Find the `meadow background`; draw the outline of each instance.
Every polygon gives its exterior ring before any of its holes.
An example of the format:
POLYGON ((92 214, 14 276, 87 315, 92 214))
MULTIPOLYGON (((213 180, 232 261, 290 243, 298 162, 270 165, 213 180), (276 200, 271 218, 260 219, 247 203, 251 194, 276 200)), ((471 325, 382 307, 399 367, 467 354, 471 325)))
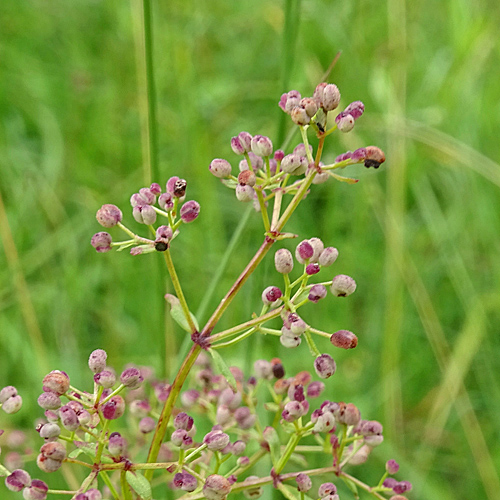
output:
MULTIPOLYGON (((1 414, 0 428, 29 427, 42 413, 36 404, 44 373, 54 368, 68 371, 75 386, 92 387, 86 359, 93 348, 107 349, 110 363, 118 369, 130 362, 153 365, 160 376, 172 377, 186 336, 168 317, 163 299, 166 277, 159 255, 132 257, 125 252, 97 255, 90 245, 91 236, 100 229, 93 216, 103 202, 120 205, 131 228, 139 229, 127 208, 130 195, 153 180, 163 185, 172 174, 188 179, 188 198, 201 202, 200 219, 184 228, 172 251, 188 301, 202 323, 259 246, 262 232, 258 215, 250 213, 207 171, 211 158, 222 157, 238 165, 228 140, 242 130, 271 136, 277 148, 291 127, 276 104, 282 92, 296 89, 309 96, 338 51, 343 51, 328 80, 340 86, 343 105, 362 99, 367 109, 353 132, 329 139, 325 154, 327 159, 347 150, 374 143, 386 151, 387 163, 377 171, 356 167, 350 173, 362 180, 355 186, 331 182, 317 187, 286 228, 304 238, 318 236, 340 251, 333 273, 351 274, 359 284, 356 293, 344 301, 332 297, 304 310, 304 319, 327 332, 347 328, 359 335, 358 349, 344 353, 319 341, 320 350, 333 353, 339 369, 328 383, 328 398, 355 402, 364 417, 384 422, 386 438, 359 476, 376 480, 389 457, 401 462, 400 477, 415 483, 410 499, 498 499, 500 460, 499 291, 500 265, 500 139, 500 6, 493 0, 418 1, 312 0, 229 2, 225 0, 152 2, 158 133, 158 170, 152 180, 147 168, 144 129, 146 114, 144 63, 141 48, 141 2, 84 0, 5 0, 0 3, 0 257, 0 386, 15 384, 26 401, 22 411, 11 418, 1 414), (234 237, 238 246, 224 254, 234 237), (214 283, 217 291, 202 298, 214 283)), ((286 351, 275 338, 255 338, 225 352, 231 363, 249 368, 256 357, 283 357, 288 374, 313 367, 305 347, 286 351)), ((243 321, 258 308, 263 287, 280 283, 270 254, 223 318, 220 327, 243 321)), ((2 486, 1 498, 11 498, 2 486)))

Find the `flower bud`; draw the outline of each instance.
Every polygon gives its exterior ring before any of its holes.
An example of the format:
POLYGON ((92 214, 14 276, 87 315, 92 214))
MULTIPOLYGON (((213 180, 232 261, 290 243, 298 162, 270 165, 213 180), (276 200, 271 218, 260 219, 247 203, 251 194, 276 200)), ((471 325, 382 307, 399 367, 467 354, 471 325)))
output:
POLYGON ((271 363, 265 360, 256 360, 254 363, 254 372, 256 377, 258 378, 270 380, 273 376, 273 373, 271 363))
POLYGON ((316 372, 319 377, 324 379, 328 378, 334 374, 336 369, 336 365, 335 362, 331 356, 327 354, 322 354, 315 359, 314 366, 316 372))
POLYGON ((353 278, 346 275, 338 275, 333 278, 332 284, 330 290, 332 294, 338 297, 345 297, 352 294, 356 289, 356 283, 353 278))
POLYGON ((289 328, 294 335, 299 335, 303 334, 306 330, 307 329, 307 325, 303 319, 299 317, 297 313, 292 313, 288 316, 289 328))
POLYGON ((349 114, 356 120, 363 114, 364 110, 364 104, 360 101, 354 101, 345 108, 344 112, 349 114))
POLYGON ((155 429, 156 425, 156 420, 151 417, 145 417, 140 420, 139 425, 139 431, 144 434, 147 434, 151 432, 155 429))
POLYGON ((207 477, 204 484, 203 489, 203 494, 207 500, 224 500, 231 490, 231 485, 227 478, 217 474, 214 474, 207 477))
POLYGON ((272 286, 268 286, 262 293, 261 297, 264 304, 267 305, 277 306, 281 302, 280 299, 283 295, 281 291, 278 287, 272 286))
POLYGON ((71 431, 75 431, 80 425, 77 414, 72 408, 66 405, 59 409, 59 413, 63 427, 67 430, 71 431))
POLYGON ((291 112, 291 116, 292 120, 296 125, 303 126, 307 125, 310 121, 311 118, 306 110, 303 106, 299 105, 299 106, 294 107, 291 112))
POLYGON ((320 485, 318 492, 318 496, 322 499, 328 495, 332 495, 336 494, 337 490, 336 486, 332 483, 331 482, 327 482, 320 485))
POLYGON ((386 470, 388 474, 392 475, 396 474, 399 470, 399 464, 394 460, 388 460, 386 463, 386 470))
POLYGON ((5 482, 6 487, 11 491, 20 492, 24 488, 28 486, 31 482, 31 478, 29 474, 25 470, 19 469, 15 469, 11 474, 6 477, 5 482))
POLYGON ((100 349, 96 349, 89 355, 88 365, 90 369, 93 373, 98 373, 104 370, 106 366, 107 355, 106 351, 100 349))
POLYGON ((231 174, 231 169, 232 169, 231 165, 227 160, 223 159, 214 159, 210 164, 209 169, 211 173, 215 176, 219 178, 228 178, 231 174))
POLYGON ((113 432, 109 438, 108 446, 108 450, 112 456, 117 457, 122 456, 126 449, 126 440, 117 432, 113 432))
POLYGON ((278 272, 282 274, 286 274, 290 273, 293 269, 293 258, 291 252, 284 248, 280 248, 275 254, 274 261, 275 259, 275 267, 278 272))
POLYGON ((338 130, 344 133, 346 133, 350 131, 354 128, 355 121, 352 115, 348 114, 345 114, 345 112, 343 112, 337 116, 335 122, 336 120, 338 130))
POLYGON ((220 394, 218 398, 218 403, 223 405, 227 405, 230 409, 234 410, 234 409, 238 408, 241 403, 242 399, 241 393, 238 392, 234 393, 231 388, 225 388, 220 394))
MULTIPOLYGON (((365 159, 367 155, 367 149, 365 148, 357 148, 351 155, 351 160, 354 162, 359 162, 365 160, 365 159)), ((379 148, 374 148, 377 149, 379 148)))
POLYGON ((233 455, 239 456, 243 454, 246 448, 246 443, 243 441, 239 440, 234 442, 231 446, 231 451, 233 455))
POLYGON ((251 142, 251 148, 253 153, 259 156, 263 157, 270 156, 273 150, 273 145, 271 141, 268 137, 261 135, 257 135, 252 137, 251 142))
POLYGON ((97 211, 96 216, 98 223, 104 227, 109 228, 114 226, 118 224, 122 220, 123 216, 121 210, 117 206, 110 204, 105 204, 97 211))
POLYGON ((94 375, 94 380, 96 384, 100 385, 106 389, 108 389, 114 386, 116 381, 116 376, 114 372, 109 369, 106 369, 94 375))
POLYGON ((195 477, 190 474, 183 472, 179 472, 181 473, 176 473, 173 480, 173 484, 176 488, 181 489, 184 491, 190 492, 194 491, 197 487, 197 481, 195 477))
POLYGON ((246 152, 251 152, 251 144, 252 136, 247 132, 242 131, 236 136, 231 139, 231 147, 234 153, 238 155, 242 155, 246 152))
POLYGON ((324 250, 324 245, 321 239, 316 237, 313 237, 308 240, 309 243, 312 247, 314 251, 312 257, 310 258, 310 262, 315 263, 317 263, 321 254, 324 250))
POLYGON ((288 114, 291 114, 292 110, 297 106, 298 106, 301 99, 301 95, 297 90, 293 90, 283 94, 282 95, 279 102, 279 107, 288 114))
POLYGON ((244 202, 248 202, 253 201, 255 192, 253 188, 251 186, 238 184, 236 187, 235 191, 238 201, 244 202))
POLYGON ((139 369, 132 367, 124 370, 120 376, 121 383, 130 389, 136 389, 140 387, 143 382, 143 378, 141 374, 139 369))
POLYGON ((296 248, 295 255, 296 259, 302 264, 305 264, 306 260, 309 260, 314 254, 314 249, 308 240, 304 240, 298 244, 296 248))
POLYGON ((320 268, 319 264, 315 263, 311 263, 306 266, 306 274, 310 276, 317 274, 320 270, 320 268))
POLYGON ((278 358, 274 358, 271 360, 272 372, 274 378, 278 379, 282 379, 285 375, 285 370, 283 365, 280 359, 278 358))
POLYGON ((319 264, 322 266, 327 267, 331 265, 335 262, 338 257, 338 251, 336 248, 332 247, 326 247, 321 253, 318 259, 319 264))
POLYGON ((68 375, 64 372, 58 370, 54 370, 45 376, 43 380, 43 388, 44 392, 52 392, 59 395, 65 394, 69 388, 70 382, 68 375))
POLYGON ((133 208, 133 216, 136 221, 141 224, 150 225, 154 224, 156 221, 157 215, 155 210, 149 205, 138 205, 133 208))
POLYGON ((52 392, 43 392, 38 398, 37 402, 40 407, 45 410, 55 410, 61 407, 62 403, 58 395, 52 392))
POLYGON ((392 488, 394 492, 398 494, 403 493, 412 489, 412 484, 408 481, 401 481, 392 487, 392 488))
POLYGON ((8 399, 17 395, 17 389, 13 386, 5 386, 0 392, 0 404, 6 403, 4 402, 8 400, 8 399))
POLYGON ((54 460, 61 461, 66 457, 66 451, 65 447, 62 443, 56 442, 50 442, 45 444, 41 447, 40 452, 43 456, 50 458, 54 460))
POLYGON ((274 160, 277 162, 281 162, 283 159, 285 155, 283 151, 284 150, 276 150, 274 154, 274 160))
POLYGON ((95 249, 99 253, 103 253, 107 252, 111 250, 112 237, 106 232, 98 232, 92 236, 91 240, 91 244, 95 249))
POLYGON ((172 194, 173 193, 167 192, 161 194, 158 200, 158 204, 160 208, 168 212, 169 212, 173 209, 174 205, 172 194))
POLYGON ((289 154, 284 157, 281 163, 281 170, 292 175, 301 175, 306 171, 308 164, 307 158, 303 156, 296 154, 289 154))
POLYGON ((334 346, 345 349, 351 349, 356 347, 358 342, 357 336, 353 333, 347 330, 340 330, 331 335, 330 341, 334 346))
POLYGON ((321 106, 326 111, 331 111, 337 108, 340 101, 340 96, 341 98, 340 92, 337 86, 333 84, 329 84, 324 87, 323 92, 321 106))
POLYGON ((184 223, 189 223, 194 221, 198 217, 200 210, 200 206, 198 202, 192 200, 183 204, 180 210, 180 217, 184 223))
POLYGON ((234 417, 240 429, 246 430, 252 428, 256 421, 256 415, 251 413, 250 409, 247 407, 241 407, 235 410, 234 417))
POLYGON ((171 437, 171 441, 174 445, 179 447, 184 450, 191 448, 193 444, 193 439, 189 435, 186 430, 182 429, 177 429, 172 433, 171 437))
POLYGON ((280 341, 283 346, 289 348, 294 348, 299 346, 301 342, 301 337, 298 335, 293 334, 290 330, 284 327, 283 329, 282 327, 282 334, 280 337, 280 341))
POLYGON ((378 168, 385 160, 385 155, 381 149, 375 146, 369 146, 365 148, 366 155, 364 162, 365 167, 369 168, 370 167, 378 168))
POLYGON ((316 303, 327 295, 327 290, 325 286, 323 285, 317 284, 311 287, 308 297, 308 298, 311 302, 316 303))
POLYGON ((296 480, 297 484, 297 488, 299 492, 305 492, 309 491, 312 487, 312 482, 310 478, 307 474, 301 473, 297 475, 296 480))
POLYGON ((17 412, 21 409, 23 401, 22 402, 22 398, 20 395, 16 395, 7 399, 2 405, 2 409, 5 413, 9 414, 13 414, 17 412))
POLYGON ((210 432, 206 434, 203 440, 203 443, 206 444, 208 449, 214 451, 219 451, 225 448, 229 444, 230 440, 228 435, 219 430, 215 430, 210 432))
POLYGON ((33 479, 29 487, 25 488, 23 491, 23 496, 25 500, 44 500, 47 498, 48 486, 45 482, 37 479, 33 479))
POLYGON ((316 414, 315 419, 315 424, 313 429, 313 433, 317 433, 328 432, 332 430, 335 426, 335 419, 333 414, 329 411, 325 411, 320 413, 316 414))
POLYGON ((125 401, 121 396, 117 395, 114 396, 108 401, 102 405, 102 413, 104 418, 108 420, 114 420, 120 418, 123 414, 125 410, 125 401))
POLYGON ((307 388, 307 396, 308 398, 312 398, 319 397, 324 390, 325 389, 325 385, 323 382, 319 381, 313 381, 307 388))
POLYGON ((181 394, 181 401, 183 405, 184 406, 188 408, 192 407, 198 400, 200 395, 199 391, 195 390, 196 389, 192 389, 187 391, 186 391, 181 394))
POLYGON ((256 182, 256 176, 254 172, 250 170, 244 170, 239 173, 238 178, 238 183, 242 185, 247 185, 252 187, 255 186, 256 182))

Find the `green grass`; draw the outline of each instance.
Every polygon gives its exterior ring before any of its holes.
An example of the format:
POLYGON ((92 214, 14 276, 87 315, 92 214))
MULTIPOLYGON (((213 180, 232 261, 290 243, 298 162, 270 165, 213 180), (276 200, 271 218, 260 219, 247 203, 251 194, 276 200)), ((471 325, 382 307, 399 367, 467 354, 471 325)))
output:
MULTIPOLYGON (((188 194, 203 206, 199 221, 185 228, 171 251, 192 310, 201 305, 200 288, 208 287, 246 209, 208 173, 208 164, 215 156, 238 162, 229 147, 229 138, 241 130, 279 137, 281 113, 276 104, 282 92, 294 88, 310 94, 337 52, 343 52, 329 79, 340 87, 343 105, 361 98, 367 109, 354 131, 327 142, 326 158, 363 145, 376 144, 385 150, 388 160, 379 171, 356 169, 361 182, 354 186, 328 183, 317 187, 287 227, 302 239, 318 235, 341 251, 334 272, 353 275, 359 288, 347 301, 329 299, 305 310, 304 319, 329 332, 348 327, 360 336, 356 351, 335 353, 339 370, 329 384, 329 397, 358 403, 364 417, 384 421, 387 437, 361 476, 376 479, 387 457, 402 462, 401 476, 414 482, 413 499, 498 498, 500 461, 497 421, 500 409, 499 340, 500 165, 499 118, 500 53, 497 40, 500 9, 495 1, 389 2, 343 1, 280 2, 276 1, 151 2, 158 126, 158 183, 176 174, 188 179, 188 194), (300 6, 299 16, 283 42, 284 7, 300 6)), ((147 106, 140 42, 141 2, 7 0, 0 3, 0 235, 4 251, 0 253, 0 386, 14 383, 25 397, 25 410, 12 418, 0 417, 0 429, 19 424, 30 428, 41 413, 35 404, 44 372, 53 368, 69 372, 76 385, 91 386, 86 361, 91 350, 102 346, 118 369, 128 362, 153 365, 159 374, 171 374, 183 335, 164 314, 165 270, 154 256, 131 257, 125 253, 97 255, 89 245, 91 235, 100 229, 93 216, 103 202, 127 207, 129 196, 147 180, 145 123, 147 106)), ((204 306, 204 320, 259 246, 262 230, 257 216, 252 215, 222 271, 216 292, 204 306)), ((220 322, 221 328, 242 321, 259 308, 260 290, 279 281, 270 255, 220 322)), ((232 363, 249 367, 249 348, 263 357, 283 356, 289 373, 304 368, 305 350, 286 351, 271 338, 253 339, 227 352, 232 363)))

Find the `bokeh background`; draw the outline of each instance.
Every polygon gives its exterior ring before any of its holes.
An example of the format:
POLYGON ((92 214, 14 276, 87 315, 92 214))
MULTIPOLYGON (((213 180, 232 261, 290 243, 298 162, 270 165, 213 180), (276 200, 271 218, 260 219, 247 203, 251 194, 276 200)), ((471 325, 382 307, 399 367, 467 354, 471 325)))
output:
MULTIPOLYGON (((359 334, 357 350, 333 353, 339 370, 328 382, 327 397, 357 403, 364 417, 384 422, 386 438, 359 476, 376 482, 388 457, 401 462, 401 477, 415 483, 410 499, 499 499, 499 440, 500 384, 499 367, 500 187, 500 46, 498 42, 500 8, 496 0, 346 1, 309 0, 193 1, 152 2, 159 169, 149 178, 144 132, 147 114, 140 2, 85 0, 3 0, 0 5, 0 217, 0 386, 15 384, 26 401, 22 411, 11 417, 0 413, 0 428, 30 428, 41 412, 36 403, 44 373, 51 369, 67 370, 76 386, 92 387, 86 359, 93 348, 106 348, 111 364, 119 369, 127 363, 150 364, 160 376, 172 377, 186 335, 169 319, 163 299, 167 280, 159 255, 132 257, 126 253, 96 254, 88 242, 99 229, 93 214, 104 202, 120 205, 131 228, 140 230, 127 207, 130 195, 153 180, 163 184, 172 174, 188 179, 188 196, 202 203, 200 219, 183 230, 172 251, 190 305, 203 323, 259 245, 263 236, 258 215, 250 213, 206 169, 212 158, 221 156, 238 165, 228 140, 242 130, 271 136, 277 148, 292 126, 276 104, 282 92, 296 89, 309 96, 339 50, 341 56, 329 77, 342 91, 342 106, 360 98, 367 108, 352 133, 331 137, 324 154, 327 160, 346 150, 375 143, 386 151, 387 163, 377 171, 357 166, 349 173, 361 180, 356 186, 330 182, 316 188, 286 228, 304 238, 318 236, 341 252, 334 269, 322 273, 349 273, 358 283, 357 293, 345 300, 330 298, 303 310, 305 320, 326 332, 346 328, 359 334)), ((256 357, 283 357, 288 374, 313 367, 306 347, 286 351, 275 338, 254 338, 225 352, 230 363, 249 369, 256 357)), ((270 254, 222 320, 220 327, 244 321, 257 309, 263 287, 281 283, 270 254)), ((329 342, 318 343, 321 350, 332 352, 329 342)), ((282 243, 293 250, 294 241, 282 243)))

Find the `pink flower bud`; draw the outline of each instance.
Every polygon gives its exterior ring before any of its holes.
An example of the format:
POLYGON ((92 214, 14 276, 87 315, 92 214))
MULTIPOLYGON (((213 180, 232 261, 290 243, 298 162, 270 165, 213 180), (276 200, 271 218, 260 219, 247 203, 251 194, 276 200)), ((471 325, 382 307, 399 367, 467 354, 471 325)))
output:
POLYGON ((311 288, 309 293, 308 298, 311 302, 316 303, 327 295, 327 290, 325 286, 324 285, 316 284, 311 288))
POLYGON ((150 225, 154 224, 156 221, 157 215, 155 210, 149 205, 138 205, 133 208, 133 216, 136 221, 141 224, 150 225))
POLYGON ((200 210, 200 206, 198 202, 192 200, 183 204, 180 210, 180 217, 184 223, 189 223, 194 221, 198 217, 200 210))
POLYGON ((110 204, 105 204, 97 211, 96 216, 98 223, 104 227, 109 228, 114 226, 121 222, 123 216, 121 210, 117 206, 110 204))
POLYGON ((327 267, 333 264, 336 260, 338 256, 338 251, 336 248, 332 247, 326 247, 321 253, 318 259, 318 263, 323 267, 327 267))
POLYGON ((219 178, 228 178, 231 174, 231 169, 232 169, 231 165, 227 160, 223 159, 214 159, 210 164, 209 169, 211 173, 215 176, 219 178))
POLYGON ((147 434, 151 432, 155 429, 156 425, 156 420, 151 417, 145 417, 140 420, 139 425, 139 431, 144 434, 147 434))
POLYGON ((98 373, 104 370, 106 366, 107 355, 106 351, 100 349, 96 349, 89 355, 88 365, 90 369, 93 373, 98 373))
POLYGON ((336 369, 336 365, 335 362, 331 356, 327 354, 322 354, 315 359, 314 366, 316 372, 319 377, 324 379, 328 378, 334 374, 336 369))
POLYGON ((296 259, 302 264, 305 264, 306 260, 309 260, 314 254, 314 249, 308 240, 304 240, 298 244, 296 248, 295 255, 296 259))
POLYGON ((28 486, 31 482, 31 478, 29 474, 25 471, 21 469, 15 469, 11 474, 6 477, 5 482, 6 487, 11 491, 20 492, 24 488, 28 486))
POLYGON ((259 156, 263 157, 270 156, 273 150, 273 145, 271 141, 268 137, 261 135, 257 135, 251 138, 251 148, 253 153, 259 156))
POLYGON ((214 474, 207 477, 204 484, 203 489, 203 494, 207 500, 224 500, 231 490, 231 484, 226 478, 220 475, 214 474))
POLYGON ((43 380, 43 388, 44 392, 52 392, 59 395, 65 394, 69 388, 70 382, 68 375, 64 372, 58 370, 54 370, 45 376, 43 380))
POLYGON ((120 376, 121 383, 130 389, 136 389, 140 387, 143 382, 143 378, 141 374, 139 369, 132 367, 124 370, 120 376))
POLYGON ((353 278, 346 275, 338 275, 333 278, 332 284, 330 289, 333 295, 340 297, 345 297, 352 294, 356 289, 356 283, 353 278))
POLYGON ((98 232, 92 236, 91 241, 91 245, 95 248, 98 253, 103 253, 107 252, 111 250, 112 237, 106 232, 98 232))
POLYGON ((116 375, 111 369, 106 369, 94 375, 94 382, 100 385, 106 389, 108 389, 114 386, 116 382, 116 375))
POLYGON ((102 406, 102 413, 104 418, 108 420, 114 420, 120 418, 124 414, 125 408, 125 401, 121 396, 117 395, 114 396, 102 406))
POLYGON ((357 336, 353 333, 347 330, 340 330, 331 335, 330 341, 334 346, 345 349, 351 349, 356 347, 358 342, 357 336))
POLYGON ((262 293, 261 297, 264 304, 267 305, 277 306, 281 302, 280 299, 283 295, 281 291, 278 287, 272 286, 268 286, 262 293))
POLYGON ((312 487, 312 482, 310 478, 307 474, 301 473, 297 475, 296 479, 297 487, 299 492, 305 492, 309 491, 312 487))

